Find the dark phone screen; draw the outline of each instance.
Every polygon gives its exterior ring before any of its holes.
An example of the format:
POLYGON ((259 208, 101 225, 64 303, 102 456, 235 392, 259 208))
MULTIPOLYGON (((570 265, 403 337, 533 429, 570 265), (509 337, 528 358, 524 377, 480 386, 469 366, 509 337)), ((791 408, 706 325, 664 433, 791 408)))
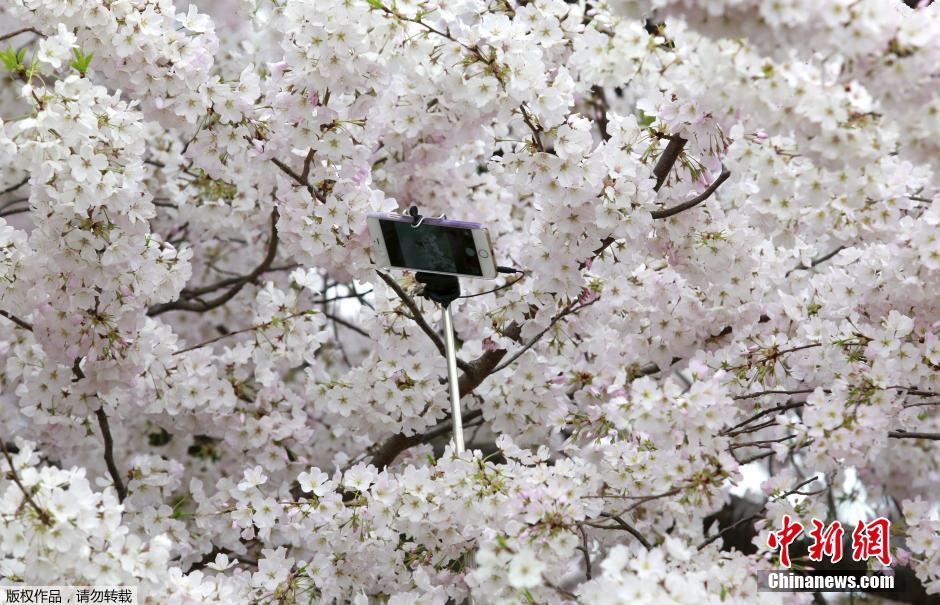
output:
POLYGON ((468 229, 423 224, 417 228, 413 228, 409 222, 392 221, 379 219, 391 265, 398 267, 420 271, 434 271, 478 276, 482 276, 482 272, 477 254, 472 231, 468 229))

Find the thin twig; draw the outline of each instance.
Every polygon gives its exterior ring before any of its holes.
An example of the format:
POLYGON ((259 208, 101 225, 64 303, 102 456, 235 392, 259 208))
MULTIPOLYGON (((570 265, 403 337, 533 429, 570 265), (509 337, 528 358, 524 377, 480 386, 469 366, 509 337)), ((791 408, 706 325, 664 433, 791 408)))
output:
POLYGON ((669 142, 660 157, 652 171, 657 180, 654 191, 659 191, 682 152, 687 140, 677 135, 669 137, 669 142))
POLYGON ((671 489, 663 493, 646 496, 636 497, 628 497, 632 499, 638 500, 623 512, 629 512, 642 505, 650 501, 675 495, 682 491, 682 486, 671 489))
POLYGON ((0 449, 9 466, 11 478, 23 494, 26 502, 32 507, 39 517, 42 523, 47 526, 52 526, 52 521, 47 511, 39 507, 32 497, 31 492, 26 489, 22 484, 18 476, 12 459, 8 451, 4 440, 0 438, 0 449))
POLYGON ((114 446, 107 415, 105 413, 103 408, 99 408, 95 413, 100 428, 103 436, 105 452, 104 454, 106 465, 111 476, 120 502, 123 502, 127 496, 127 491, 122 479, 114 458, 114 446))
POLYGON ((724 535, 724 534, 745 523, 753 521, 759 518, 765 511, 768 503, 772 500, 779 500, 798 493, 801 488, 818 480, 818 478, 814 476, 800 483, 787 492, 766 501, 764 503, 759 511, 753 515, 743 518, 715 534, 698 545, 697 549, 701 550, 724 535))
POLYGON ((367 338, 371 338, 365 330, 358 326, 346 320, 339 316, 326 311, 320 311, 324 316, 337 324, 341 325, 367 338))
POLYGON ((538 342, 546 333, 550 331, 559 320, 570 314, 575 313, 593 304, 599 300, 599 297, 586 303, 576 306, 572 303, 553 317, 549 325, 533 337, 530 340, 493 369, 493 373, 498 372, 507 367, 538 342))
POLYGON ((708 199, 718 188, 722 183, 730 177, 730 171, 722 165, 722 170, 720 174, 712 183, 708 188, 699 195, 692 199, 667 209, 652 211, 651 215, 653 219, 666 219, 696 206, 708 199))
POLYGON ((4 195, 8 193, 12 192, 18 189, 29 182, 30 177, 28 176, 17 183, 6 188, 0 191, 0 195, 4 195))
POLYGON ((792 272, 807 270, 815 267, 836 256, 836 255, 847 247, 845 245, 841 245, 832 251, 822 256, 812 260, 809 266, 804 265, 802 263, 786 272, 785 277, 788 277, 792 272))
POLYGON ((318 312, 314 310, 304 310, 287 316, 283 318, 277 318, 271 321, 230 332, 221 335, 207 340, 200 343, 174 352, 173 355, 180 355, 215 343, 227 338, 271 326, 276 321, 284 321, 305 315, 318 312))
POLYGON ((748 399, 767 395, 778 394, 783 394, 788 395, 799 394, 812 393, 814 389, 801 389, 797 390, 767 390, 758 392, 750 393, 743 395, 734 396, 733 399, 738 400, 748 399))
POLYGON ((497 292, 506 289, 510 288, 523 279, 528 276, 524 273, 513 280, 500 286, 481 292, 465 295, 461 295, 459 298, 463 299, 476 297, 497 292))
MULTIPOLYGON (((671 208, 653 211, 650 212, 652 219, 665 219, 694 207, 708 199, 726 179, 730 177, 730 172, 722 165, 722 171, 719 176, 703 193, 692 199, 671 208)), ((601 242, 601 246, 593 251, 591 258, 596 258, 608 249, 617 239, 612 236, 607 236, 601 242)), ((654 170, 654 175, 663 163, 662 157, 654 170)), ((654 188, 657 192, 663 181, 658 181, 654 188)), ((581 262, 578 267, 582 269, 588 264, 585 262, 581 262)), ((671 169, 671 163, 665 172, 671 169)), ((672 140, 669 145, 674 145, 672 140)), ((665 151, 663 156, 666 156, 665 151)))
MULTIPOLYGON (((407 307, 411 313, 411 319, 426 333, 442 356, 446 356, 446 349, 443 341, 437 333, 427 322, 413 298, 390 276, 380 271, 376 271, 380 278, 391 288, 407 307)), ((457 365, 462 371, 467 372, 469 368, 468 364, 461 359, 457 357, 457 365)))
POLYGON ((33 328, 31 324, 19 318, 15 315, 4 310, 0 310, 0 316, 1 316, 11 321, 20 327, 31 332, 33 328))
POLYGON ((720 435, 726 435, 751 423, 767 415, 801 407, 805 405, 805 402, 790 402, 776 407, 763 410, 751 417, 728 429, 718 434, 720 435))
POLYGON ((621 516, 614 514, 604 512, 600 512, 600 516, 613 520, 619 528, 629 533, 634 537, 648 550, 652 548, 652 546, 648 540, 634 527, 625 521, 621 516))
MULTIPOLYGON (((106 415, 102 406, 96 410, 95 414, 103 437, 104 447, 104 454, 106 465, 111 476, 120 502, 123 502, 127 495, 127 491, 115 462, 114 455, 114 446, 107 415, 106 415)), ((72 367, 72 372, 74 376, 73 382, 80 381, 86 377, 80 365, 83 358, 76 358, 72 367)))
POLYGON ((940 441, 940 433, 907 432, 902 430, 888 432, 890 433, 887 435, 891 438, 900 439, 920 439, 940 441))
POLYGON ((579 524, 578 527, 581 538, 581 546, 579 547, 582 551, 585 564, 585 575, 588 580, 592 579, 592 566, 591 559, 588 547, 587 535, 585 530, 583 524, 579 524))
POLYGON ((168 311, 180 310, 196 312, 204 312, 223 305, 237 295, 246 284, 252 282, 258 277, 269 270, 277 255, 278 245, 277 223, 279 215, 276 206, 272 211, 270 217, 270 235, 268 243, 266 256, 258 266, 250 273, 242 277, 235 279, 231 288, 217 298, 206 302, 198 300, 178 300, 174 302, 154 306, 148 311, 148 315, 155 316, 168 311))
MULTIPOLYGON (((322 193, 315 188, 309 183, 308 178, 310 164, 305 159, 304 172, 307 174, 299 174, 283 162, 275 158, 271 158, 271 162, 277 166, 280 170, 292 178, 298 184, 306 188, 314 198, 321 202, 325 202, 325 198, 322 193)), ((308 154, 311 159, 313 158, 308 154)))
POLYGON ((42 33, 36 29, 32 27, 26 27, 7 34, 0 35, 0 41, 3 41, 24 33, 33 33, 41 37, 44 37, 42 33))

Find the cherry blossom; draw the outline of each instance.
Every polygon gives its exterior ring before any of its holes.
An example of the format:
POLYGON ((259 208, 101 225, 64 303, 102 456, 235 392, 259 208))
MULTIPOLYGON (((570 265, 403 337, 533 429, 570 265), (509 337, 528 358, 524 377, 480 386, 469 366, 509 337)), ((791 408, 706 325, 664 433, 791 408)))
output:
POLYGON ((940 4, 876 0, 808 2, 654 0, 650 2, 297 0, 10 0, 0 10, 0 194, 0 579, 19 585, 138 585, 142 603, 424 603, 805 603, 812 595, 757 593, 757 575, 780 557, 766 545, 785 517, 809 529, 814 518, 854 528, 859 512, 893 522, 891 563, 921 595, 940 592, 940 456, 940 181, 940 4), (414 274, 377 267, 364 219, 369 212, 404 212, 414 204, 425 214, 477 221, 488 227, 499 265, 519 271, 491 282, 463 279, 454 314, 467 452, 453 449, 440 308, 423 298, 414 274))

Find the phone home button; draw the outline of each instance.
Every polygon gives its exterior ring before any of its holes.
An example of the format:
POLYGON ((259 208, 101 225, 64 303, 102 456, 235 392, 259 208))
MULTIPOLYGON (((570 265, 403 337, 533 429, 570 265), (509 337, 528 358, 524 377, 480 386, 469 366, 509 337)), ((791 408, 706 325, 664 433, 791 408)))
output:
POLYGON ((488 258, 489 254, 487 250, 483 249, 482 249, 478 251, 478 254, 480 258, 488 258))

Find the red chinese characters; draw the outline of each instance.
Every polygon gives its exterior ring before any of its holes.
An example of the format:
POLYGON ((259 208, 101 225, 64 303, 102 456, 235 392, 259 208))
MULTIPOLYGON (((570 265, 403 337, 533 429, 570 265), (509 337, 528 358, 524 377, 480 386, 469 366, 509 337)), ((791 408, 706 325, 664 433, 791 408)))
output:
POLYGON ((767 543, 770 548, 775 548, 780 547, 780 564, 789 569, 791 565, 789 554, 789 545, 796 540, 803 531, 803 526, 797 521, 792 521, 789 515, 783 515, 783 527, 780 531, 772 532, 767 539, 767 543))
MULTIPOLYGON (((859 521, 852 533, 852 558, 856 561, 865 561, 874 556, 884 565, 891 565, 890 544, 890 521, 883 516, 870 522, 859 521)), ((835 564, 843 558, 843 539, 845 532, 840 521, 834 521, 828 526, 817 519, 811 519, 812 527, 808 533, 811 543, 808 550, 808 558, 812 561, 822 561, 825 556, 835 564)), ((788 569, 791 565, 789 548, 804 531, 803 525, 788 515, 783 515, 781 530, 770 532, 767 538, 767 546, 772 549, 780 548, 780 564, 788 569)))
POLYGON ((885 566, 890 565, 891 561, 889 542, 890 521, 882 516, 866 524, 860 520, 852 534, 852 541, 853 549, 852 556, 854 561, 866 561, 871 557, 875 557, 885 566))
POLYGON ((832 562, 836 562, 840 561, 843 555, 842 548, 842 542, 844 531, 840 522, 836 520, 827 527, 817 519, 812 519, 813 528, 810 532, 810 536, 813 542, 809 549, 809 558, 813 561, 821 561, 824 554, 829 557, 832 562))

